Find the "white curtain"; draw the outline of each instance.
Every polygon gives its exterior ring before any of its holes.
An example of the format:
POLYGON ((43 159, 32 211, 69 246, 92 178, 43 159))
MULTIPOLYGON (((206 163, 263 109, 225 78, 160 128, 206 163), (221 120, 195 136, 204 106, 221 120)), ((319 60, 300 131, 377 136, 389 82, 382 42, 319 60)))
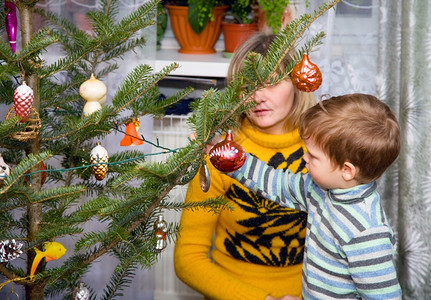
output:
POLYGON ((402 0, 398 1, 382 0, 380 4, 378 79, 378 92, 381 98, 388 103, 397 112, 402 130, 402 150, 397 162, 385 176, 382 185, 386 211, 397 232, 398 249, 397 262, 398 273, 402 286, 404 299, 431 299, 431 219, 429 215, 431 208, 431 182, 430 167, 431 141, 430 128, 431 106, 431 87, 430 83, 431 67, 431 21, 429 17, 431 12, 431 3, 427 0, 402 0))
MULTIPOLYGON (((379 8, 377 0, 347 0, 340 3, 333 9, 327 11, 324 15, 314 22, 310 29, 308 34, 313 34, 321 31, 325 32, 326 36, 322 45, 318 46, 310 55, 310 59, 319 66, 322 73, 323 80, 322 85, 316 92, 316 96, 335 96, 348 93, 361 92, 376 95, 376 87, 378 30, 379 8)), ((309 7, 304 9, 309 12, 315 9, 325 2, 321 0, 316 1, 310 1, 309 7)))

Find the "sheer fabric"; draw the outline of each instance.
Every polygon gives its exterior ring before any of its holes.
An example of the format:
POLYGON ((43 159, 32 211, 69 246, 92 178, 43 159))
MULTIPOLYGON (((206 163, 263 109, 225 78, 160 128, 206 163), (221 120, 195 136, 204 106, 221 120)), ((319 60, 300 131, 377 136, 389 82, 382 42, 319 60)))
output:
POLYGON ((397 262, 398 272, 403 291, 403 299, 430 299, 431 295, 431 220, 429 216, 431 208, 431 193, 430 158, 431 140, 429 119, 431 115, 430 98, 431 88, 429 81, 431 70, 431 59, 429 54, 431 47, 431 37, 430 33, 431 23, 429 16, 431 12, 431 3, 426 0, 404 0, 396 1, 382 0, 380 4, 380 12, 378 54, 379 52, 377 86, 379 96, 397 112, 402 131, 402 150, 397 162, 386 174, 382 181, 382 196, 387 214, 397 232, 398 248, 397 262))

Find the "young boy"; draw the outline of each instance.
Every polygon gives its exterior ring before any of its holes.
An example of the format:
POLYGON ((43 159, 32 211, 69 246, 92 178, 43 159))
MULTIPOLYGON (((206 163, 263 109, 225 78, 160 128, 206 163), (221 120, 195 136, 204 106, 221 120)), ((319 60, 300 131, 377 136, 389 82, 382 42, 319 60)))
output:
POLYGON ((249 154, 244 165, 238 171, 228 174, 250 189, 260 193, 265 197, 282 205, 299 210, 308 212, 306 247, 303 264, 302 293, 304 299, 401 299, 401 291, 393 261, 395 238, 381 205, 379 195, 376 190, 376 181, 398 156, 400 149, 400 135, 399 124, 389 107, 373 96, 362 94, 352 94, 332 98, 321 102, 302 114, 300 132, 307 149, 304 158, 309 174, 294 174, 287 170, 275 170, 249 154))

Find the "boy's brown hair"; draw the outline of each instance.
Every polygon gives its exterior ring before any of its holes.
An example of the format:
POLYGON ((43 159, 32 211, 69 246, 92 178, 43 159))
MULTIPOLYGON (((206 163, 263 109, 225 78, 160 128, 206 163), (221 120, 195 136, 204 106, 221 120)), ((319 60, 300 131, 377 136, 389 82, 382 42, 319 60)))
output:
MULTIPOLYGON (((230 82, 233 78, 244 66, 244 62, 247 58, 248 53, 251 51, 261 54, 265 57, 271 44, 277 36, 275 35, 258 32, 243 43, 235 52, 230 63, 227 76, 227 82, 230 82)), ((310 93, 302 92, 295 88, 295 94, 293 106, 288 118, 286 120, 285 125, 286 131, 291 131, 299 127, 299 123, 301 114, 316 103, 314 93, 310 93)), ((291 60, 291 54, 287 54, 282 61, 280 65, 280 69, 286 67, 291 60)))
POLYGON ((380 177, 399 155, 401 145, 400 138, 400 129, 397 119, 388 106, 372 95, 362 94, 350 94, 331 98, 323 101, 309 109, 301 117, 300 134, 303 139, 309 139, 323 150, 335 166, 342 167, 345 162, 349 162, 359 168, 359 174, 355 179, 362 183, 367 183, 380 177))

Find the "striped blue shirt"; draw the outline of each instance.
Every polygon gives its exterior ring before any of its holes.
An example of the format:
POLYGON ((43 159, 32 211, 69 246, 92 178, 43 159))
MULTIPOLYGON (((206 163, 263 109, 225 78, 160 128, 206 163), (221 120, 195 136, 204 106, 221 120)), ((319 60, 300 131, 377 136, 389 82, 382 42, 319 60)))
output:
POLYGON ((394 235, 381 206, 379 195, 376 190, 376 182, 361 185, 348 189, 340 189, 324 190, 314 183, 310 175, 298 173, 294 174, 287 170, 274 169, 247 153, 246 163, 238 170, 232 173, 228 174, 250 189, 279 204, 295 209, 308 212, 306 244, 303 266, 302 293, 304 299, 401 299, 401 289, 398 281, 393 259, 395 248, 395 240, 394 235))

